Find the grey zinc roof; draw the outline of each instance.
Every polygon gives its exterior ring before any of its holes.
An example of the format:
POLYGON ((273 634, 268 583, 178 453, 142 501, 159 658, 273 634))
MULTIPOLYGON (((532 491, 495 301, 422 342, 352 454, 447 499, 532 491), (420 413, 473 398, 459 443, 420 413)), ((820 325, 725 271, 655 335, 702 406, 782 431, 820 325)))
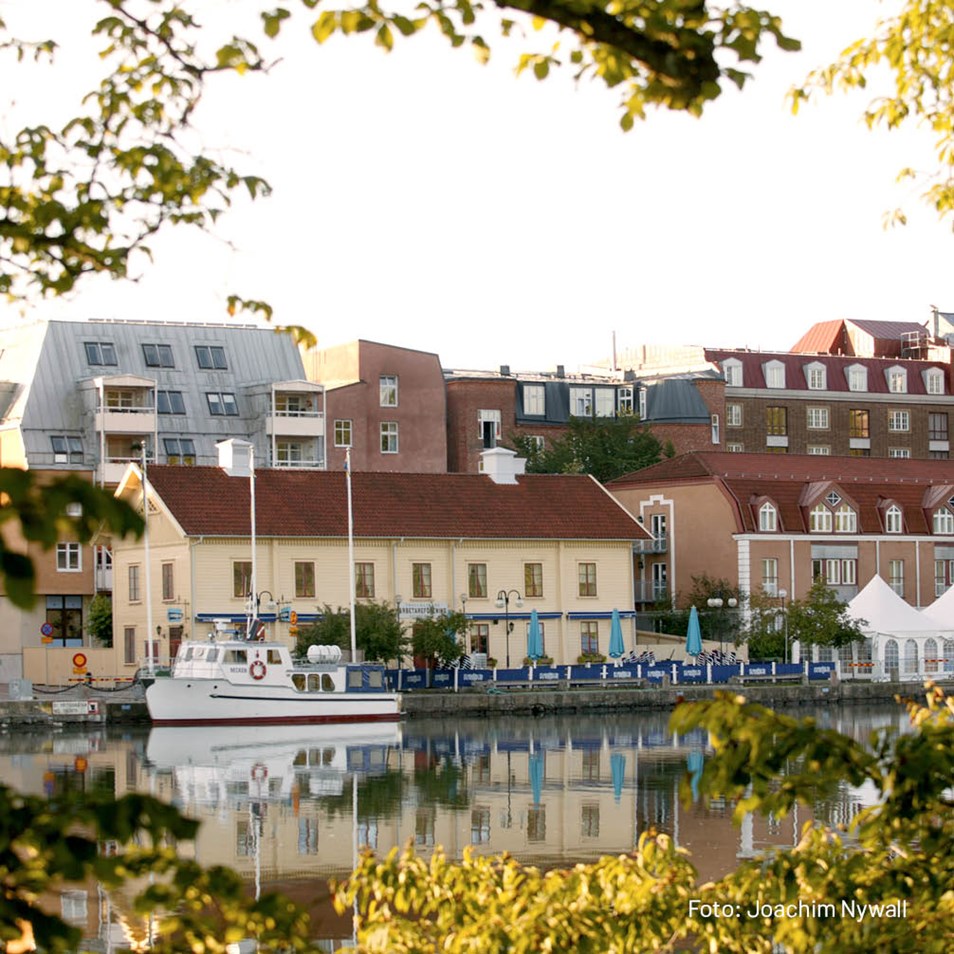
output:
MULTIPOLYGON (((1 334, 0 380, 20 383, 23 387, 10 413, 18 413, 28 461, 33 455, 50 456, 50 435, 88 432, 92 381, 99 377, 133 376, 157 381, 157 388, 182 391, 187 414, 160 417, 160 435, 193 437, 199 458, 211 463, 216 441, 258 430, 262 410, 251 405, 250 389, 276 381, 299 381, 305 378, 303 363, 293 339, 272 329, 253 326, 122 321, 52 321, 17 327, 1 334), (215 391, 236 393, 239 417, 211 417, 204 394, 215 391), (194 350, 196 345, 216 345, 225 348, 228 369, 216 371, 199 369, 194 350), (90 366, 84 346, 86 342, 110 342, 116 351, 116 366, 90 366), (142 346, 146 344, 168 344, 173 351, 174 368, 147 367, 142 346)), ((90 458, 96 449, 87 448, 90 458)))
POLYGON ((648 388, 645 420, 650 423, 710 423, 710 411, 700 395, 691 378, 678 377, 659 380, 648 388))

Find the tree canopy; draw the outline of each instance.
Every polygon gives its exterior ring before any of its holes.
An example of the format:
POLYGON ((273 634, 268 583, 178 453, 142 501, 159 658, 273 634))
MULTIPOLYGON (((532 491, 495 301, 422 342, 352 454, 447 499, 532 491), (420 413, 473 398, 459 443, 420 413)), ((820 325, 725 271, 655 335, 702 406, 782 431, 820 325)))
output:
POLYGON ((546 446, 540 447, 531 438, 520 435, 512 435, 511 440, 518 452, 527 460, 526 469, 528 473, 587 473, 603 483, 660 461, 661 443, 635 416, 623 415, 617 418, 594 419, 579 417, 570 418, 566 434, 554 439, 546 446))
MULTIPOLYGON (((360 601, 355 604, 355 640, 358 649, 363 650, 366 660, 383 662, 398 661, 407 653, 407 640, 396 607, 384 603, 360 601)), ((296 655, 305 656, 310 645, 336 645, 344 649, 350 649, 350 611, 347 607, 334 609, 325 603, 320 619, 311 625, 301 627, 295 646, 296 655)))
POLYGON ((793 600, 786 611, 788 634, 791 641, 797 640, 804 646, 816 645, 836 648, 864 639, 863 622, 854 619, 847 613, 847 606, 823 580, 816 580, 802 600, 793 600))

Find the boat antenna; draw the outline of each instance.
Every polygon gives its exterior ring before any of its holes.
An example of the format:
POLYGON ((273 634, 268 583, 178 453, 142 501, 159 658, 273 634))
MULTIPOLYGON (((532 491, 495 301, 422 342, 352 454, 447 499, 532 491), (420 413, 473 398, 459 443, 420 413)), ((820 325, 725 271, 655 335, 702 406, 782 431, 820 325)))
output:
POLYGON ((349 573, 350 635, 351 663, 357 662, 355 608, 355 578, 354 561, 353 514, 351 476, 351 446, 346 448, 345 461, 348 520, 348 551, 349 573))

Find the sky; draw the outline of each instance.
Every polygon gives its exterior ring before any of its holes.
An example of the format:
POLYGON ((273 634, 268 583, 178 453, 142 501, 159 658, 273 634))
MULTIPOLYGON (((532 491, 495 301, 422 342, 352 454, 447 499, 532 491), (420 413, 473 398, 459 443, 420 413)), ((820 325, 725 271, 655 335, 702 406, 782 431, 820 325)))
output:
MULTIPOLYGON (((226 298, 231 292, 272 303, 279 323, 305 325, 324 347, 360 338, 438 353, 445 368, 542 370, 562 364, 570 370, 640 344, 688 344, 785 350, 814 322, 838 318, 926 321, 932 305, 954 311, 951 228, 919 200, 917 187, 894 183, 900 167, 932 168, 931 137, 923 132, 868 132, 859 117, 870 95, 828 98, 791 116, 785 92, 899 5, 895 0, 764 0, 805 47, 798 55, 769 48, 743 92, 728 91, 699 118, 657 111, 628 134, 619 130, 616 92, 557 71, 544 83, 512 72, 519 50, 544 46, 538 36, 507 43, 485 30, 494 54, 486 67, 434 34, 399 42, 387 56, 366 37, 336 38, 319 48, 307 32, 312 18, 297 2, 274 52, 281 59, 266 76, 217 78, 195 118, 201 145, 272 182, 273 196, 254 203, 239 201, 209 237, 177 229, 153 241, 154 262, 142 262, 138 282, 89 281, 69 298, 4 309, 3 325, 26 318, 101 318, 204 322, 228 321, 226 298), (902 205, 909 216, 907 227, 884 230, 883 213, 902 205)), ((0 128, 72 115, 77 92, 92 86, 96 61, 83 34, 105 6, 92 0, 0 0, 0 15, 17 36, 54 36, 63 46, 56 66, 39 70, 0 62, 0 128)), ((194 0, 206 23, 230 35, 255 32, 264 0, 194 0)))

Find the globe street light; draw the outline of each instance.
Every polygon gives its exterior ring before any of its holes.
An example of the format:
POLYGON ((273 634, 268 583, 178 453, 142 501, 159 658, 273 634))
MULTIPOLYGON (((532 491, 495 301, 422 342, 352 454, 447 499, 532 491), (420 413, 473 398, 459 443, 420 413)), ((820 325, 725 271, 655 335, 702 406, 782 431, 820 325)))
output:
MULTIPOLYGON (((712 597, 707 599, 707 606, 713 609, 720 609, 726 604, 731 610, 737 607, 738 601, 735 597, 731 597, 725 600, 721 597, 712 597)), ((720 664, 725 663, 723 646, 724 644, 724 630, 721 621, 718 627, 719 631, 720 653, 720 664)))
POLYGON ((510 669, 510 660, 509 637, 514 625, 510 619, 509 610, 511 596, 513 596, 515 604, 518 608, 523 606, 523 600, 519 591, 515 589, 507 590, 500 589, 497 594, 495 604, 498 608, 503 608, 505 612, 506 656, 506 667, 510 669))

